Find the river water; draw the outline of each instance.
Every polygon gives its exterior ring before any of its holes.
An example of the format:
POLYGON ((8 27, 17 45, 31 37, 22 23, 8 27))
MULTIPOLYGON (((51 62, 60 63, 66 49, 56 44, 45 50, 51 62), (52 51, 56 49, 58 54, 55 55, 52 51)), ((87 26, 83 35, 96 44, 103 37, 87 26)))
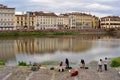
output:
POLYGON ((64 61, 66 57, 67 58, 71 61, 69 62, 80 62, 81 59, 84 59, 86 63, 88 63, 92 61, 96 61, 100 59, 100 58, 104 59, 106 57, 111 58, 115 57, 120 56, 120 38, 112 37, 113 36, 95 35, 81 35, 79 36, 61 36, 43 37, 27 37, 9 38, 0 38, 0 61, 5 61, 7 65, 17 65, 18 63, 18 61, 24 61, 28 63, 31 62, 33 63, 36 62, 38 63, 48 61, 64 61))

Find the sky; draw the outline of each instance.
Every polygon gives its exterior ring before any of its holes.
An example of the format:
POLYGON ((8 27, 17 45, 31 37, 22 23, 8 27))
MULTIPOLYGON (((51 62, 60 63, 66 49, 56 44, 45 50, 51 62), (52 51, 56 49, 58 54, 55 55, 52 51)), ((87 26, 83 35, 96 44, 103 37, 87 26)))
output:
POLYGON ((76 12, 89 13, 93 15, 95 15, 99 17, 110 16, 120 16, 120 0, 0 0, 0 4, 3 4, 8 6, 9 7, 15 7, 16 9, 16 13, 28 11, 38 11, 51 12, 55 12, 56 14, 65 13, 72 12, 76 12))

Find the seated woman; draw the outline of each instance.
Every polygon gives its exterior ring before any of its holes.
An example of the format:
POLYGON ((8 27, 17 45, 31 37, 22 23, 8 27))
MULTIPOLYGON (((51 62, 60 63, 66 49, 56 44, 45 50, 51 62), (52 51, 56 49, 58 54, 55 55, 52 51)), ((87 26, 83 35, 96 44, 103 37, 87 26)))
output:
POLYGON ((84 59, 81 59, 81 61, 82 67, 79 67, 85 69, 85 63, 84 59))
POLYGON ((31 69, 33 71, 38 71, 40 69, 41 65, 37 64, 36 64, 32 66, 31 69))
POLYGON ((64 72, 63 66, 63 62, 61 61, 59 65, 59 72, 64 72))

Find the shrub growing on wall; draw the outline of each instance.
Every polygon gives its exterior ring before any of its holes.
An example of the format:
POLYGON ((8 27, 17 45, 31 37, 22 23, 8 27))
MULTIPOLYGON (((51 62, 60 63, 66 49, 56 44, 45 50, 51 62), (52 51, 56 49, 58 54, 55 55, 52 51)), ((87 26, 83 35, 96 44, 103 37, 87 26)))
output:
POLYGON ((5 62, 0 62, 0 65, 5 65, 5 62))
POLYGON ((120 65, 120 57, 116 57, 118 58, 114 58, 111 62, 110 66, 113 67, 119 67, 120 65))
POLYGON ((21 61, 21 63, 19 60, 18 65, 21 66, 27 66, 26 62, 21 61))

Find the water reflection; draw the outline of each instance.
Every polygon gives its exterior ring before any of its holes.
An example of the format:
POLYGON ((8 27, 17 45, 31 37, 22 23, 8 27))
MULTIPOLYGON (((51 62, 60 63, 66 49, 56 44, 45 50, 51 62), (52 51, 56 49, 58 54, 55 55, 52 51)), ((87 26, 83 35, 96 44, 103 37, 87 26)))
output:
POLYGON ((67 57, 73 61, 77 61, 82 58, 86 59, 89 63, 89 61, 99 59, 99 57, 103 57, 107 56, 112 57, 120 55, 118 53, 120 50, 120 39, 116 39, 112 37, 108 36, 90 35, 84 35, 82 36, 68 36, 50 37, 41 38, 37 37, 24 38, 10 39, 1 39, 0 42, 0 61, 4 61, 8 63, 9 64, 17 64, 15 63, 19 61, 23 61, 30 62, 28 61, 37 62, 41 62, 51 60, 63 60, 67 57))
POLYGON ((15 58, 15 53, 16 53, 18 52, 14 49, 16 48, 15 45, 16 47, 15 40, 0 40, 0 61, 7 61, 7 60, 15 58))
POLYGON ((54 52, 59 50, 64 51, 71 51, 76 52, 80 51, 84 50, 82 51, 86 50, 91 47, 92 44, 90 42, 80 41, 80 39, 76 37, 76 38, 69 37, 71 38, 69 38, 62 37, 58 38, 38 38, 30 39, 16 40, 15 43, 17 45, 16 50, 17 48, 18 53, 29 53, 34 54, 34 53, 38 54, 47 53, 47 52, 50 53, 54 53, 54 52))

